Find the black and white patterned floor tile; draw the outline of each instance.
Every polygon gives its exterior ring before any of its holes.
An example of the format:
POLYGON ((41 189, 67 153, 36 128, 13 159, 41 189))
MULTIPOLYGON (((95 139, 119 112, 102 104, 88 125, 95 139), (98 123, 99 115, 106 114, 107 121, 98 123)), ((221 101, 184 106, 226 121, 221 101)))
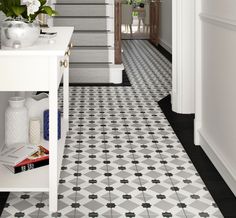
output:
POLYGON ((50 217, 100 217, 112 218, 127 217, 147 218, 166 217, 212 217, 223 217, 185 151, 158 105, 157 102, 169 93, 171 89, 171 64, 153 47, 146 41, 123 41, 124 53, 124 63, 133 87, 70 87, 70 129, 67 139, 59 188, 59 210, 57 214, 49 215, 48 208, 48 193, 11 193, 3 213, 1 217, 33 217, 37 218, 50 217))

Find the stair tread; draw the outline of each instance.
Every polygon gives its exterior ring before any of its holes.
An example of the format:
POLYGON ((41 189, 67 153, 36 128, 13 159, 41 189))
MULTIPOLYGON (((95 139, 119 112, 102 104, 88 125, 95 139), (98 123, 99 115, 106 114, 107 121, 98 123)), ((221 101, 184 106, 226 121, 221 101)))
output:
POLYGON ((57 10, 58 8, 59 15, 54 17, 55 21, 55 25, 63 26, 64 25, 74 25, 76 30, 74 31, 73 40, 73 44, 75 45, 71 50, 70 67, 72 71, 76 71, 79 67, 83 72, 87 70, 97 72, 96 69, 97 69, 101 72, 105 69, 121 69, 114 65, 114 42, 111 38, 114 34, 114 13, 106 13, 113 9, 112 5, 114 5, 114 1, 110 0, 59 0, 54 4, 57 10), (94 37, 94 43, 86 43, 94 37), (80 38, 82 41, 80 45, 79 42, 80 38))
POLYGON ((103 34, 107 33, 110 34, 115 32, 108 30, 74 30, 74 33, 78 33, 85 34, 90 33, 103 34))
POLYGON ((105 19, 109 18, 113 18, 109 16, 55 16, 54 19, 63 18, 72 18, 87 19, 102 19, 107 18, 105 19))
POLYGON ((109 63, 84 63, 70 62, 70 68, 118 68, 122 67, 121 65, 117 65, 109 63))
POLYGON ((114 50, 114 47, 108 46, 75 46, 70 50, 114 50))

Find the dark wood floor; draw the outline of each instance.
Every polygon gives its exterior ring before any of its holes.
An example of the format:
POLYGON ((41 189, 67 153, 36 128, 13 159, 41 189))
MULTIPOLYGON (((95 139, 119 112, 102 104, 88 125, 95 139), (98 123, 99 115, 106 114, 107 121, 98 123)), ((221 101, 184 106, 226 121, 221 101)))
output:
POLYGON ((175 113, 171 110, 171 97, 167 95, 167 97, 158 102, 161 108, 171 125, 190 158, 199 173, 205 184, 215 201, 223 215, 227 218, 236 218, 236 198, 214 166, 209 159, 200 146, 194 146, 194 115, 182 115, 175 113))

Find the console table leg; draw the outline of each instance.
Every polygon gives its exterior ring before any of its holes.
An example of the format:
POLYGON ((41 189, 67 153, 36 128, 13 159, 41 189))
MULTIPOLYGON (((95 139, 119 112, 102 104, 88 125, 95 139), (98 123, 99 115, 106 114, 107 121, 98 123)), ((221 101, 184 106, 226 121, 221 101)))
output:
MULTIPOLYGON (((63 115, 66 120, 70 119, 69 118, 69 65, 65 70, 64 68, 63 81, 63 115)), ((68 64, 69 62, 69 58, 67 58, 68 64)))
POLYGON ((50 80, 49 101, 49 151, 50 155, 49 164, 49 206, 50 212, 57 212, 58 208, 58 165, 57 161, 58 157, 58 139, 57 141, 58 135, 58 96, 57 81, 57 68, 56 64, 57 59, 53 59, 52 61, 50 73, 50 80))

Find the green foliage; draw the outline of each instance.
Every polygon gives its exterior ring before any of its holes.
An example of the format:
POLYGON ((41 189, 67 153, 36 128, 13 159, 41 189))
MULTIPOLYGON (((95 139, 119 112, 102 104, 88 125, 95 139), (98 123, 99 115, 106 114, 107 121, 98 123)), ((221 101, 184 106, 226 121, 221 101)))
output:
POLYGON ((21 6, 21 4, 20 0, 0 0, 0 11, 1 11, 8 17, 12 17, 14 18, 19 16, 26 10, 26 6, 21 6))
POLYGON ((51 7, 47 6, 43 6, 42 9, 44 12, 50 16, 53 16, 54 13, 51 7))
POLYGON ((57 12, 51 8, 52 7, 46 5, 47 1, 48 0, 39 0, 40 4, 40 7, 38 11, 33 14, 29 15, 27 13, 27 6, 25 5, 21 5, 21 0, 0 0, 0 11, 2 11, 6 16, 7 17, 15 18, 20 17, 22 17, 28 20, 28 21, 32 21, 35 20, 38 15, 44 13, 42 14, 46 14, 50 16, 53 16, 57 14, 57 12))
POLYGON ((24 11, 25 13, 26 8, 23 6, 13 6, 12 9, 13 12, 17 17, 21 15, 21 13, 22 15, 24 11))

